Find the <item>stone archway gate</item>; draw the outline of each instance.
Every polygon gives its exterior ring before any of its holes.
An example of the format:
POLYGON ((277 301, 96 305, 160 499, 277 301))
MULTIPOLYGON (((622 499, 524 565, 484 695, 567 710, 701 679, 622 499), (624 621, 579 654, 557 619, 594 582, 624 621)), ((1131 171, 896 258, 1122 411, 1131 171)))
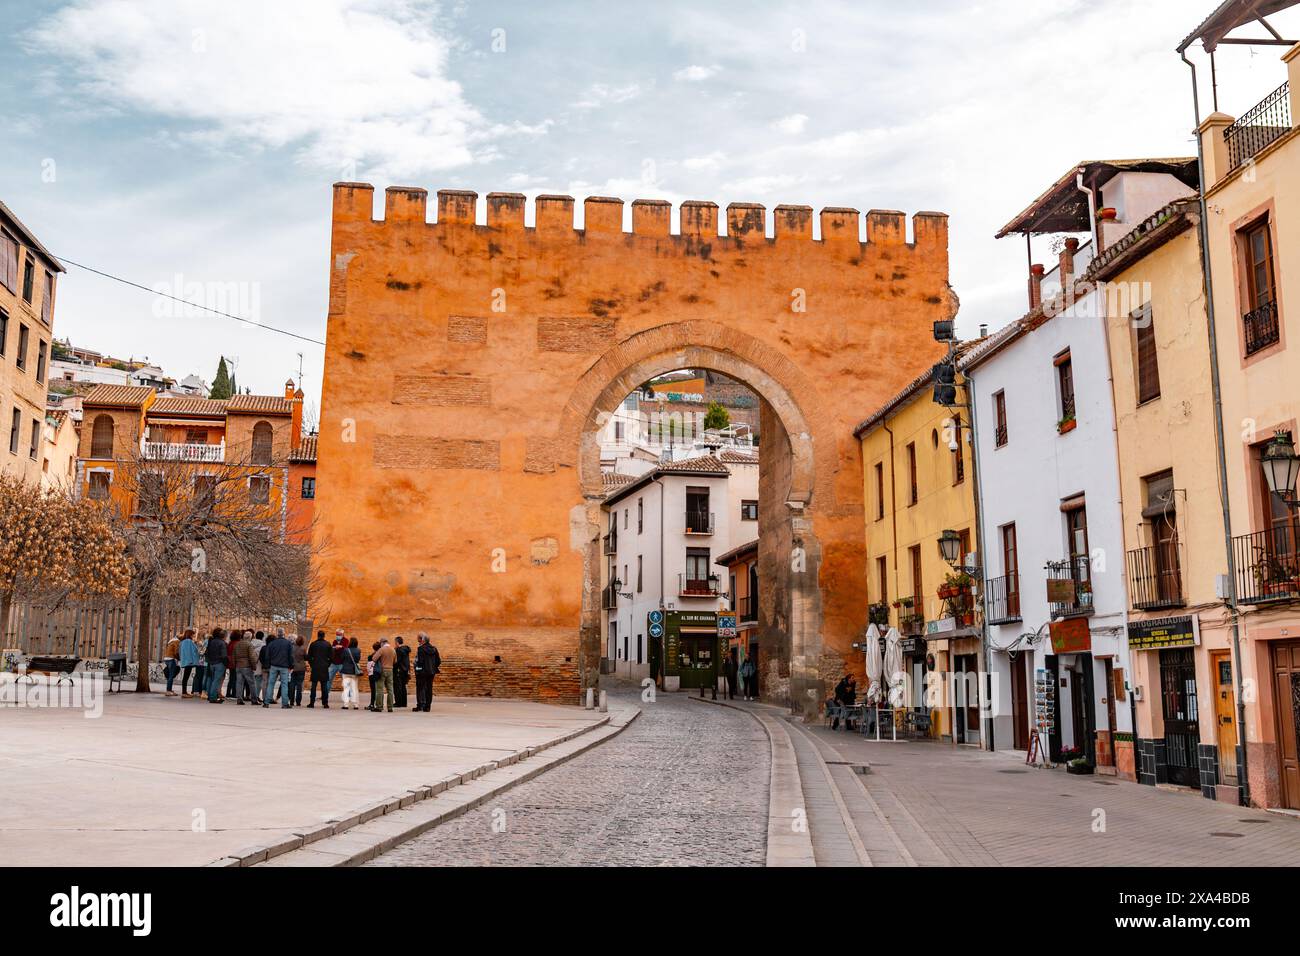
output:
POLYGON ((586 198, 583 229, 574 229, 574 199, 542 195, 535 200, 535 226, 526 227, 523 195, 489 193, 485 224, 475 224, 476 193, 444 189, 437 194, 437 222, 428 223, 426 190, 400 187, 386 189, 384 219, 375 220, 371 185, 340 182, 334 188, 328 331, 318 461, 317 533, 323 542, 317 621, 359 637, 429 632, 446 662, 440 679, 444 692, 572 701, 599 679, 601 483, 595 434, 598 418, 654 374, 682 367, 713 368, 743 381, 764 397, 761 447, 759 624, 765 691, 810 712, 867 622, 863 469, 853 427, 939 357, 930 323, 955 315, 955 299, 948 286, 947 217, 917 212, 910 243, 903 213, 871 210, 863 219, 855 209, 827 208, 820 212, 820 239, 814 241, 812 208, 778 205, 770 239, 761 205, 727 206, 727 236, 719 236, 718 207, 706 201, 681 204, 679 233, 671 234, 668 202, 637 200, 626 233, 621 199, 586 198))

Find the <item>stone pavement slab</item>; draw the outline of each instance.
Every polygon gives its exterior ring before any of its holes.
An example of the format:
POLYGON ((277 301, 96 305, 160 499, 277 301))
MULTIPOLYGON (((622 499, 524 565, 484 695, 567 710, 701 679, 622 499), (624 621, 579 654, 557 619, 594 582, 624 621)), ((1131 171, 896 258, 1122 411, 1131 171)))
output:
POLYGON ((0 823, 1 863, 12 865, 201 865, 310 837, 321 840, 324 828, 397 805, 416 788, 447 786, 492 762, 507 762, 607 721, 609 716, 575 707, 521 701, 435 697, 432 713, 355 711, 247 706, 128 693, 106 695, 98 718, 80 709, 0 707, 0 823))

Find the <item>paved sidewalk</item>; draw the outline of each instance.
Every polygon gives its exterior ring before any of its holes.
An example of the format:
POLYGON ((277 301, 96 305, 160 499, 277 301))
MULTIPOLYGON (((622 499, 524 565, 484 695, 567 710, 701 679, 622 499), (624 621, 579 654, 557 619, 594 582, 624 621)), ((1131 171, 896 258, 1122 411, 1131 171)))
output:
MULTIPOLYGON (((857 778, 917 865, 1122 866, 1237 866, 1300 865, 1300 819, 1209 801, 1197 791, 1170 791, 1099 775, 1073 776, 1061 770, 1032 769, 1011 756, 937 743, 881 743, 816 726, 802 728, 834 760, 870 764, 872 772, 857 778)), ((899 861, 881 857, 876 864, 899 861)))
POLYGON ((431 714, 330 710, 266 708, 124 693, 105 697, 102 716, 88 719, 82 710, 0 707, 0 840, 4 865, 201 865, 252 845, 266 845, 409 789, 602 723, 608 716, 579 708, 517 701, 436 697, 431 714))

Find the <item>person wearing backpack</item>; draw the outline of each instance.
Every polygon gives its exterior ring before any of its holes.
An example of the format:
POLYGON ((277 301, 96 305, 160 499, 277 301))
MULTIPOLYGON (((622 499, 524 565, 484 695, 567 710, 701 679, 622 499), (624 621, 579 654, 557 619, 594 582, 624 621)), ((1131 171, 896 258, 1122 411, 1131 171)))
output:
POLYGON ((343 696, 342 708, 347 710, 350 702, 353 710, 359 709, 359 696, 358 681, 360 673, 360 665, 361 653, 356 638, 352 638, 347 647, 343 651, 340 667, 343 696))

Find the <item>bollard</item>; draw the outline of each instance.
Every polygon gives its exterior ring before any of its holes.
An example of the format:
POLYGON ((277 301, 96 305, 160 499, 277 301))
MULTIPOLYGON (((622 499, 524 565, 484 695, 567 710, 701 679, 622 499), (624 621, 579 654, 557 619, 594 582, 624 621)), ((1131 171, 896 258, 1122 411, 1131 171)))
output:
POLYGON ((607 694, 605 690, 601 690, 599 696, 599 712, 603 713, 607 713, 607 694))
POLYGON ((585 710, 592 710, 594 706, 594 688, 589 687, 586 691, 585 710))
POLYGON ((704 685, 699 685, 699 695, 700 699, 704 699, 705 694, 705 690, 704 685))

